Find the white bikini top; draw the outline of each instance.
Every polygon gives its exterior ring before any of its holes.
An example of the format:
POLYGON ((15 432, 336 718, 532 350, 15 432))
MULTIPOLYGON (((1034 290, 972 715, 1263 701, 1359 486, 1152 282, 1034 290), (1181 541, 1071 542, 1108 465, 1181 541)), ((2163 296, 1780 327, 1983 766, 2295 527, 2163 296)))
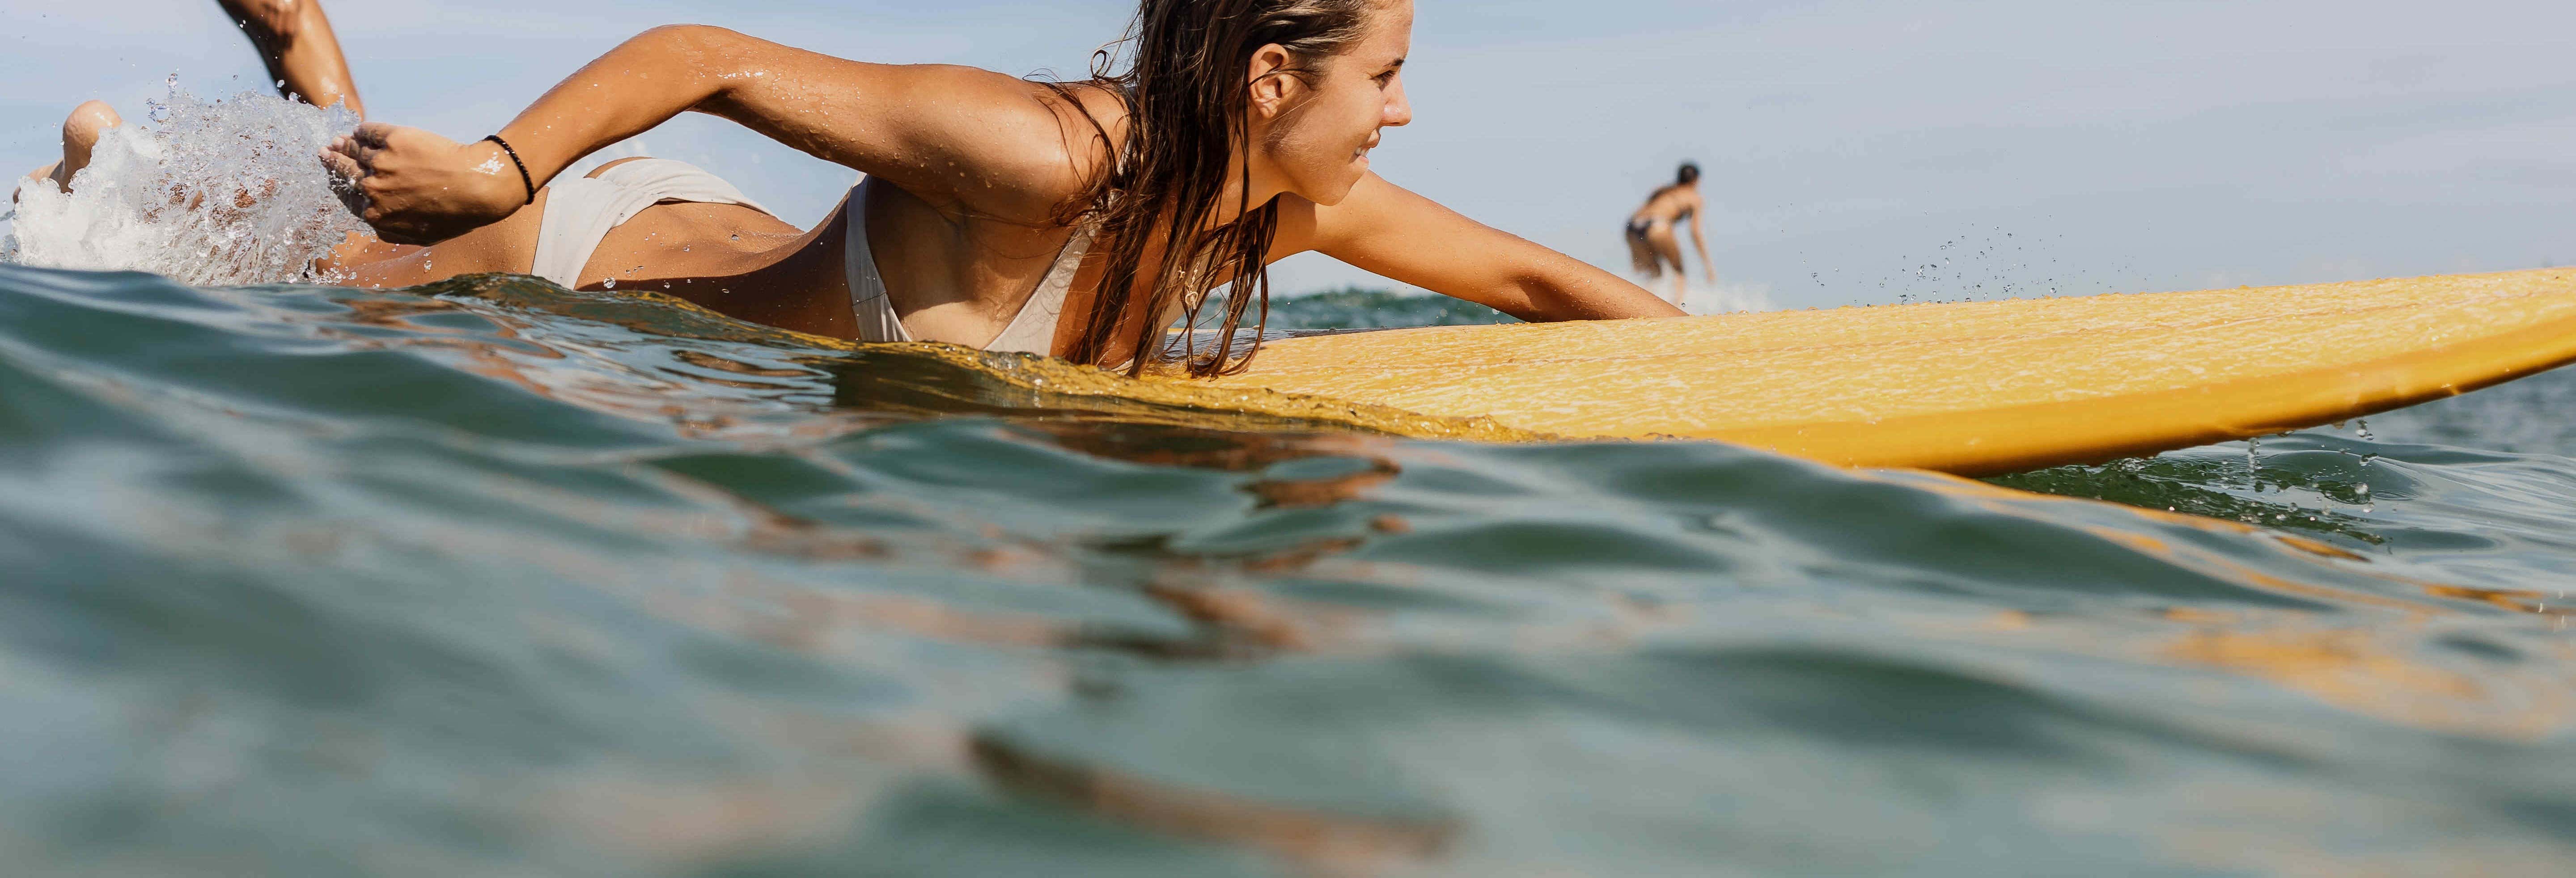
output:
MULTIPOLYGON (((1077 229, 1018 313, 983 350, 1051 355, 1057 326, 1070 287, 1093 240, 1095 228, 1087 224, 1077 229)), ((914 340, 897 316, 869 247, 865 217, 865 179, 850 192, 844 208, 847 219, 846 272, 858 329, 858 342, 893 342, 914 340)))

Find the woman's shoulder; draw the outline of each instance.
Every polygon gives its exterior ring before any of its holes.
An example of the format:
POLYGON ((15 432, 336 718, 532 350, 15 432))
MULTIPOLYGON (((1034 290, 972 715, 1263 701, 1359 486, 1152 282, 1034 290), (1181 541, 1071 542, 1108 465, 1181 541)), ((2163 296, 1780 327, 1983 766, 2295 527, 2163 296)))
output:
POLYGON ((904 187, 934 203, 954 198, 982 214, 1042 222, 1096 187, 1126 140, 1126 100, 1112 89, 1090 82, 1049 82, 968 67, 939 66, 917 71, 916 87, 939 96, 951 117, 936 134, 912 143, 908 160, 924 170, 945 165, 967 173, 924 173, 904 187))
POLYGON ((1063 146, 1067 160, 1085 169, 1083 176, 1086 181, 1108 171, 1126 145, 1130 106, 1124 92, 1113 85, 1096 82, 1059 83, 1032 79, 1028 83, 1043 92, 1041 99, 1063 133, 1057 142, 1063 146))

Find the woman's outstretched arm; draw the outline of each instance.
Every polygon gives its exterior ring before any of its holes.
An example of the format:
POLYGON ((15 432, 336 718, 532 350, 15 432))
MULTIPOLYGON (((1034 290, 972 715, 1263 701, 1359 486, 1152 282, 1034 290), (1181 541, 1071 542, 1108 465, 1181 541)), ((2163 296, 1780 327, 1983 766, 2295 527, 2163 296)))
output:
MULTIPOLYGON (((901 66, 854 62, 774 44, 720 28, 686 25, 657 28, 632 38, 558 84, 501 131, 538 186, 582 157, 692 109, 734 120, 794 149, 883 178, 935 204, 945 201, 985 215, 1044 222, 1106 153, 1077 160, 1072 149, 1097 139, 1071 136, 1075 117, 1043 87, 989 71, 956 66, 901 66)), ((430 243, 502 218, 528 201, 526 185, 500 147, 487 141, 461 145, 422 131, 372 123, 332 147, 323 159, 366 197, 361 215, 391 242, 430 243)))
POLYGON ((1696 251, 1701 258, 1706 273, 1709 286, 1715 288, 1719 282, 1719 278, 1713 261, 1710 257, 1706 245, 1702 218, 1707 209, 1704 201, 1693 209, 1690 219, 1692 237, 1696 251))
POLYGON ((1530 322, 1680 316, 1685 313, 1651 292, 1574 258, 1476 222, 1426 198, 1393 185, 1372 173, 1364 177, 1342 203, 1321 207, 1297 198, 1284 202, 1273 259, 1310 249, 1394 280, 1488 306, 1530 322))

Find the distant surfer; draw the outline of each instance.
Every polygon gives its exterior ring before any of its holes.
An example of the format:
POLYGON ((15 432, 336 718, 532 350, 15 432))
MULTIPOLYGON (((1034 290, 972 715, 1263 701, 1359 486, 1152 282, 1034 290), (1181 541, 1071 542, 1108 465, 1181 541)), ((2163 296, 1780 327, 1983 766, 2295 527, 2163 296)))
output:
MULTIPOLYGON (((481 270, 535 274, 573 288, 664 291, 720 313, 804 332, 863 341, 929 341, 1044 354, 1135 372, 1164 357, 1164 329, 1208 302, 1225 302, 1216 350, 1180 365, 1198 375, 1240 367, 1233 331, 1268 293, 1267 264, 1300 252, 1321 252, 1368 271, 1535 321, 1677 316, 1682 312, 1642 288, 1565 255, 1469 219, 1372 174, 1368 157, 1385 130, 1412 122, 1401 76, 1412 40, 1413 0, 1141 0, 1119 52, 1103 52, 1088 80, 1048 83, 964 66, 864 64, 790 48, 711 26, 672 26, 644 32, 571 75, 492 137, 461 144, 419 129, 369 122, 322 156, 384 242, 354 243, 336 258, 358 285, 399 287, 481 270), (677 161, 627 158, 579 180, 556 177, 579 159, 692 110, 725 117, 801 151, 863 172, 864 180, 813 230, 783 222, 707 171, 677 161)), ((256 28, 274 17, 238 16, 290 83, 332 81, 297 65, 340 65, 335 44, 328 52, 277 52, 256 28)), ((62 177, 78 169, 67 147, 62 177)))
POLYGON ((1696 164, 1687 162, 1679 166, 1675 182, 1658 188, 1629 219, 1623 236, 1629 248, 1636 273, 1650 279, 1660 278, 1668 262, 1673 276, 1672 304, 1682 305, 1687 288, 1685 267, 1675 228, 1684 219, 1688 220, 1694 245, 1713 286, 1717 280, 1714 264, 1708 256, 1701 217, 1705 204, 1698 185, 1702 173, 1696 164))

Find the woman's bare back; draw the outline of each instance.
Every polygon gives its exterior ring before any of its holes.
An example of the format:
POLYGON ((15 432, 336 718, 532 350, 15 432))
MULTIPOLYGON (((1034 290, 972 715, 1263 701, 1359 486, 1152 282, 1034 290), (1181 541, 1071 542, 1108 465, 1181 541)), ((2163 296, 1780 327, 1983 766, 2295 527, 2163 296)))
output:
POLYGON ((1696 213, 1703 205, 1701 196, 1695 185, 1669 184, 1656 190, 1632 216, 1632 221, 1645 221, 1663 223, 1675 223, 1696 213))

